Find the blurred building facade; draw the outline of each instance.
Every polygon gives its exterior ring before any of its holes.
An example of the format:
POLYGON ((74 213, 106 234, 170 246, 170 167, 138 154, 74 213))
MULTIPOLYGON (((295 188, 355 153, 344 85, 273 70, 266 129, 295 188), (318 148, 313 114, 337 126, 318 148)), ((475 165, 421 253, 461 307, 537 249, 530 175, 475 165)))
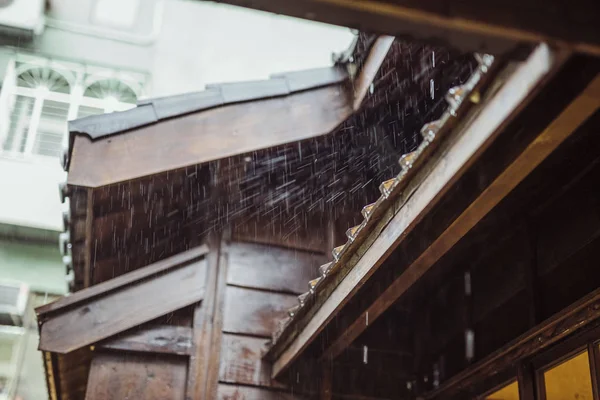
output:
POLYGON ((62 205, 57 186, 66 178, 58 160, 65 142, 68 120, 95 114, 124 110, 133 107, 140 98, 161 96, 200 90, 208 83, 268 78, 271 73, 331 65, 332 53, 346 50, 352 39, 352 33, 344 29, 202 2, 175 0, 4 0, 0 2, 0 215, 0 399, 46 399, 47 394, 42 361, 37 349, 37 326, 32 308, 68 293, 68 249, 61 254, 57 245, 59 234, 63 229, 62 205))

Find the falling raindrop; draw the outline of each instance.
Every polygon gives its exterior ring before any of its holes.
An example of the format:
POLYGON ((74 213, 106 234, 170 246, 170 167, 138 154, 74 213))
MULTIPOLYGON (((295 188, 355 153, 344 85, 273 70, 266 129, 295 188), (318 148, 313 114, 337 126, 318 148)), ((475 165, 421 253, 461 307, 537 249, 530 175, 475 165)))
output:
POLYGON ((365 344, 365 346, 363 346, 363 362, 364 364, 368 364, 368 348, 365 344))
POLYGON ((434 64, 436 64, 435 57, 435 51, 432 51, 432 66, 434 69, 436 65, 434 64))
POLYGON ((431 99, 434 99, 435 93, 435 84, 433 79, 431 79, 430 82, 430 93, 431 99))
POLYGON ((367 327, 369 323, 369 317, 368 310, 365 315, 365 321, 367 327))

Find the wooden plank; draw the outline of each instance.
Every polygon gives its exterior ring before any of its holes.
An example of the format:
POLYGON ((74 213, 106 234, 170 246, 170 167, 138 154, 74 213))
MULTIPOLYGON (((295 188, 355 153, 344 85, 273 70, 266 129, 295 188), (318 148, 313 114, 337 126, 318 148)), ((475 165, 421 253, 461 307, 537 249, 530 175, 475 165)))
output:
MULTIPOLYGON (((553 63, 552 56, 548 48, 540 45, 524 64, 520 66, 499 90, 478 110, 474 110, 475 116, 457 128, 455 134, 442 144, 437 157, 432 158, 413 179, 415 190, 409 197, 406 202, 359 260, 352 270, 337 287, 312 318, 275 362, 273 372, 275 377, 283 371, 316 336, 367 280, 408 233, 478 157, 514 115, 523 107, 532 91, 550 70, 553 63)), ((352 335, 345 335, 330 348, 326 356, 338 355, 364 328, 365 315, 363 313, 351 328, 352 335)), ((383 311, 383 307, 374 312, 369 309, 369 321, 375 320, 383 311)), ((411 273, 404 273, 402 276, 418 278, 411 273)), ((395 297, 392 293, 386 292, 388 297, 395 297)), ((385 302, 385 309, 392 302, 385 302)))
POLYGON ((97 187, 245 153, 330 133, 352 114, 352 98, 341 84, 297 93, 284 97, 230 105, 163 121, 152 125, 132 130, 125 134, 99 139, 93 142, 86 136, 76 135, 72 151, 68 184, 89 187, 97 187), (169 146, 164 146, 164 132, 170 132, 169 146))
POLYGON ((600 38, 593 21, 598 19, 598 4, 591 0, 577 6, 581 11, 572 11, 563 3, 558 0, 553 0, 541 7, 532 0, 485 3, 470 1, 457 2, 449 0, 422 2, 403 0, 382 1, 378 0, 300 0, 291 2, 284 0, 224 0, 225 3, 246 7, 353 28, 363 31, 426 40, 453 46, 465 51, 483 51, 500 54, 520 42, 536 43, 547 42, 596 55, 600 54, 600 38))
MULTIPOLYGON (((411 266, 385 290, 383 294, 366 311, 373 320, 379 316, 401 296, 433 265, 486 215, 524 179, 588 118, 600 107, 600 75, 598 75, 582 93, 522 152, 512 164, 508 166, 450 226, 411 266)), ((360 316, 351 326, 326 352, 326 356, 334 356, 350 343, 364 331, 364 317, 360 316)))
POLYGON ((299 294, 307 291, 308 281, 319 275, 318 267, 326 262, 323 254, 288 249, 277 247, 238 242, 230 244, 228 251, 230 261, 228 270, 227 283, 238 286, 299 294))
POLYGON ((395 38, 392 36, 379 36, 376 40, 370 50, 366 60, 358 76, 354 82, 354 99, 353 108, 355 111, 359 109, 370 88, 373 81, 389 51, 395 38))
POLYGON ((212 234, 208 239, 210 248, 210 252, 207 258, 208 264, 206 275, 206 291, 205 300, 195 308, 193 319, 193 347, 188 369, 188 378, 186 390, 186 399, 197 400, 208 398, 205 395, 209 364, 211 339, 213 331, 212 326, 218 277, 218 267, 220 251, 220 235, 212 234))
POLYGON ((40 328, 40 350, 50 351, 60 353, 66 353, 97 342, 166 314, 202 300, 205 287, 198 285, 199 276, 205 274, 205 268, 201 268, 196 264, 190 264, 150 280, 112 292, 104 296, 78 304, 52 316, 43 322, 40 328))
POLYGON ((222 331, 224 316, 224 310, 226 283, 229 263, 229 255, 223 249, 223 243, 221 249, 221 253, 219 259, 219 266, 216 289, 215 296, 215 306, 213 320, 213 330, 211 338, 211 352, 209 360, 209 365, 207 379, 207 386, 206 393, 210 399, 216 398, 217 394, 222 352, 222 345, 223 335, 222 331))
POLYGON ((54 302, 39 307, 35 310, 39 320, 45 318, 47 314, 58 311, 64 308, 72 307, 100 296, 103 296, 137 282, 151 277, 156 274, 166 272, 171 269, 193 262, 207 254, 208 250, 208 246, 201 246, 190 250, 165 259, 141 269, 136 270, 106 282, 101 283, 87 289, 62 298, 54 302))
POLYGON ((219 370, 219 381, 223 383, 239 384, 267 388, 284 388, 284 386, 276 382, 271 380, 271 365, 262 359, 262 354, 265 349, 265 339, 246 336, 227 334, 223 334, 221 350, 221 360, 219 370))
POLYGON ((219 384, 216 398, 219 400, 299 400, 301 397, 284 392, 268 390, 257 388, 225 384, 219 384))
POLYGON ((92 251, 92 233, 91 235, 93 224, 93 189, 86 189, 86 195, 87 199, 86 204, 85 231, 85 235, 83 251, 83 258, 84 262, 83 269, 83 283, 86 288, 90 286, 91 280, 92 251))
POLYGON ((278 321, 284 318, 287 314, 288 309, 298 304, 297 297, 293 295, 280 294, 228 286, 226 290, 225 311, 223 331, 229 333, 245 334, 261 336, 267 338, 276 328, 278 321))
POLYGON ((150 326, 134 330, 114 339, 109 339, 98 346, 104 349, 117 350, 136 352, 159 353, 181 355, 190 355, 192 344, 192 329, 188 327, 163 325, 157 326, 150 326))
POLYGON ((172 400, 184 400, 187 366, 187 359, 179 357, 157 357, 153 355, 140 355, 109 353, 97 353, 92 361, 85 400, 123 399, 172 400))
POLYGON ((320 390, 320 400, 333 400, 332 379, 332 369, 333 365, 328 362, 322 363, 322 378, 320 390))
POLYGON ((450 393, 468 387, 474 382, 484 377, 488 377, 558 342, 567 336, 580 331, 586 326, 600 318, 600 288, 544 322, 523 334, 472 366, 444 382, 439 388, 425 395, 425 399, 448 398, 450 393))

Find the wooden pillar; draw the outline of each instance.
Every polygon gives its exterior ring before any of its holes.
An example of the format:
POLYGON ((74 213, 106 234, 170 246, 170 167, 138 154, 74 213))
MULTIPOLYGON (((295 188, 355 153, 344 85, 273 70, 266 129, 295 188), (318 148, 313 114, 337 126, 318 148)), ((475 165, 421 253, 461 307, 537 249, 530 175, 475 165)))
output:
POLYGON ((332 363, 328 361, 322 362, 322 377, 320 395, 320 400, 332 400, 333 396, 332 395, 332 363))

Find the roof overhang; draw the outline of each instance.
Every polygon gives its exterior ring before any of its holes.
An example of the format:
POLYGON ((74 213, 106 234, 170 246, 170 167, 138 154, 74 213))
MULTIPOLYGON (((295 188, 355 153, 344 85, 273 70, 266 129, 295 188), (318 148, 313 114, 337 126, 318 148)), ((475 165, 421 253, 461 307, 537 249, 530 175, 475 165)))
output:
POLYGON ((600 33, 596 26, 600 13, 599 5, 593 0, 588 0, 577 6, 578 11, 574 12, 572 7, 559 0, 551 0, 542 7, 530 0, 519 2, 496 2, 492 5, 487 2, 461 1, 418 2, 402 0, 387 1, 363 0, 221 0, 220 2, 353 28, 363 31, 441 43, 464 51, 502 54, 512 49, 518 43, 533 43, 546 42, 555 46, 600 56, 600 33))

